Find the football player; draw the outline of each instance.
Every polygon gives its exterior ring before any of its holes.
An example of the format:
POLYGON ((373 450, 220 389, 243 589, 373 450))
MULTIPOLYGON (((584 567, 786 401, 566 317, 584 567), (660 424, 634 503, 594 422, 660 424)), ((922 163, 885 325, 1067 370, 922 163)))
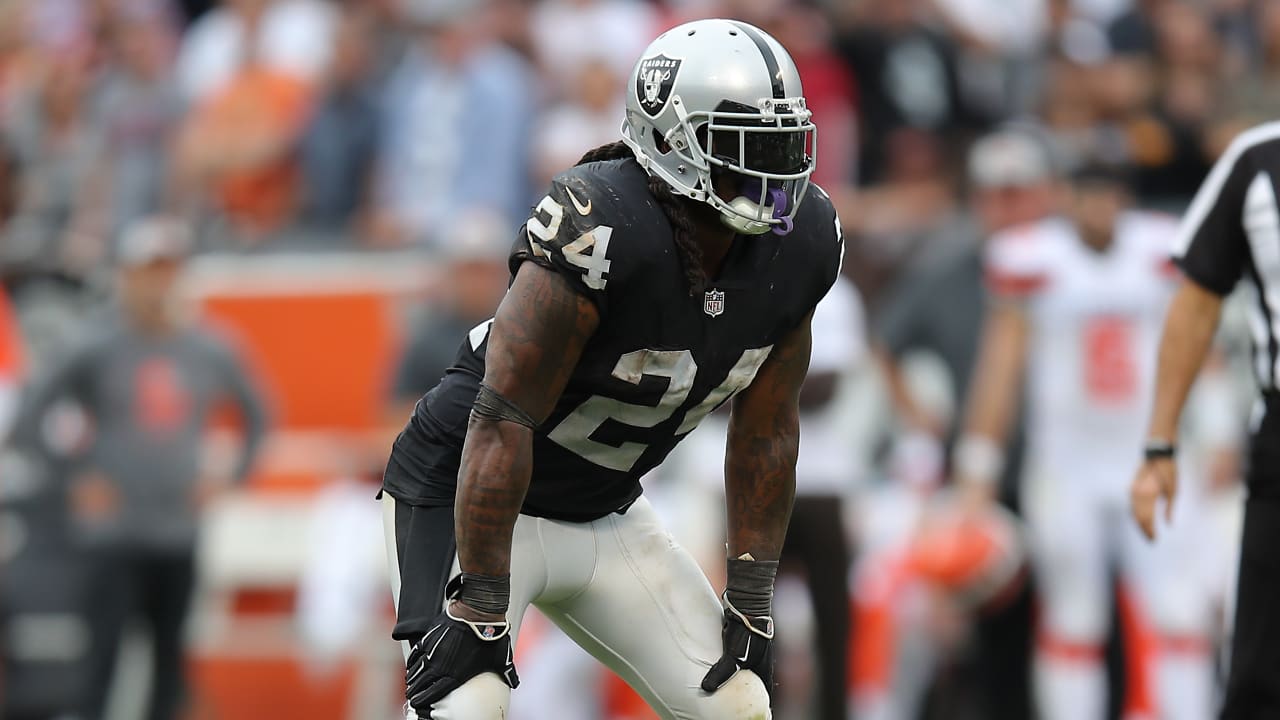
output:
POLYGON ((753 26, 728 20, 705 20, 678 26, 655 39, 635 66, 628 87, 621 141, 588 152, 579 165, 556 177, 520 232, 510 259, 512 285, 493 319, 471 330, 444 379, 422 399, 394 446, 384 478, 384 507, 398 618, 393 636, 405 643, 408 717, 483 720, 503 717, 517 678, 510 647, 530 603, 637 690, 663 719, 769 719, 773 582, 794 496, 799 393, 809 362, 811 313, 838 275, 844 241, 830 199, 808 181, 814 167, 814 130, 794 63, 778 42, 753 26), (726 590, 721 602, 691 557, 660 527, 637 482, 710 412, 733 398, 726 462, 728 549, 726 590))
POLYGON ((1152 548, 1125 519, 1127 470, 1132 464, 1133 448, 1141 446, 1153 383, 1156 345, 1176 274, 1168 260, 1168 242, 1175 228, 1170 218, 1131 210, 1123 174, 1108 165, 1082 167, 1074 179, 1066 214, 997 234, 986 247, 988 283, 993 298, 974 375, 965 436, 957 443, 954 466, 969 508, 989 503, 1003 464, 1003 444, 1026 377, 1027 447, 1022 476, 1031 555, 1041 594, 1035 685, 1041 718, 1090 720, 1105 717, 1106 680, 1102 649, 1108 635, 1111 563, 1118 560, 1125 585, 1158 638, 1155 662, 1155 698, 1160 718, 1201 720, 1210 716, 1212 677, 1208 638, 1212 617, 1209 594, 1198 583, 1188 581, 1199 538, 1186 522, 1168 544, 1152 548))

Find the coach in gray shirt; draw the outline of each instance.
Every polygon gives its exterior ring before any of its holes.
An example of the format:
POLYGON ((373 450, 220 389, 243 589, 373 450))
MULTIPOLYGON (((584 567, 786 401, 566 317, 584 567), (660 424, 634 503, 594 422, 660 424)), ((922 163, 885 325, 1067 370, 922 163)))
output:
POLYGON ((84 707, 88 718, 100 718, 112 680, 121 627, 140 614, 150 623, 154 645, 154 682, 147 717, 156 720, 178 717, 183 692, 182 629, 195 579, 194 556, 199 511, 213 491, 245 478, 262 439, 267 420, 254 385, 229 347, 211 333, 181 322, 174 302, 189 244, 187 228, 176 221, 151 217, 127 228, 120 244, 120 311, 94 329, 92 338, 63 361, 32 396, 25 415, 31 431, 48 451, 70 457, 73 468, 68 492, 76 531, 92 561, 87 608, 91 629, 92 689, 84 707), (202 440, 215 405, 227 399, 236 404, 243 421, 245 442, 231 477, 210 478, 202 461, 202 440), (58 447, 52 410, 64 398, 79 407, 88 423, 83 439, 71 448, 58 447))

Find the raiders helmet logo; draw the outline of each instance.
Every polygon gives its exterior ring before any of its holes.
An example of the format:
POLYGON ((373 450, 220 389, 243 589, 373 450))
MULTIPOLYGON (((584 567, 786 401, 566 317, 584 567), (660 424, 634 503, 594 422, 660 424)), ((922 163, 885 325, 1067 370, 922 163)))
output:
POLYGON ((661 113, 668 101, 682 61, 662 55, 641 59, 635 89, 640 106, 650 117, 655 117, 661 113))
POLYGON ((722 314, 725 308, 725 292, 713 289, 705 292, 704 297, 704 312, 709 316, 714 318, 722 314))

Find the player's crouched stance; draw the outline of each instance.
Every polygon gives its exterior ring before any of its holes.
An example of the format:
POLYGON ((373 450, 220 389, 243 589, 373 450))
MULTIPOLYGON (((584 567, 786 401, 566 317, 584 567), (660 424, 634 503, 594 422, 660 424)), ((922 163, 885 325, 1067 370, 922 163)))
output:
POLYGON ((456 720, 503 719, 517 676, 511 648, 530 603, 631 685, 663 718, 687 720, 767 720, 772 682, 772 588, 794 494, 799 392, 809 362, 811 311, 838 275, 843 240, 829 199, 816 188, 805 196, 813 166, 813 129, 793 61, 776 41, 745 23, 710 19, 674 28, 651 44, 631 75, 622 141, 598 148, 554 182, 519 234, 511 259, 513 282, 494 319, 468 333, 453 368, 421 402, 394 447, 384 479, 384 507, 398 616, 394 636, 405 643, 410 717, 456 720), (638 484, 708 413, 733 398, 726 463, 728 582, 722 603, 694 561, 660 526, 638 484))

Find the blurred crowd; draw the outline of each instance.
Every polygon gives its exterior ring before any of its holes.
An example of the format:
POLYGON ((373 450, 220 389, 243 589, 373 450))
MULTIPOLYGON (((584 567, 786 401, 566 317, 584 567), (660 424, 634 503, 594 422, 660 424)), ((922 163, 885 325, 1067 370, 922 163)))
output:
MULTIPOLYGON (((117 297, 124 317, 147 317, 146 302, 163 305, 187 256, 233 256, 248 266, 268 256, 407 255, 444 272, 448 285, 410 330, 399 369, 385 368, 393 426, 444 371, 463 333, 488 316, 503 288, 505 250, 548 180, 591 148, 617 139, 629 71, 644 46, 663 29, 695 17, 728 16, 754 23, 780 39, 796 61, 820 132, 816 180, 834 197, 847 238, 846 271, 866 314, 831 333, 857 335, 835 364, 852 376, 832 401, 851 408, 834 420, 858 455, 842 467, 851 488, 879 476, 925 485, 946 474, 947 442, 956 432, 984 311, 980 246, 991 234, 1055 212, 1055 180, 1099 164, 1121 171, 1136 206, 1179 214, 1234 134, 1280 113, 1280 1, 1257 0, 0 0, 0 284, 13 305, 14 339, 29 360, 0 396, 0 418, 22 415, 7 394, 55 380, 67 354, 104 326, 131 348, 127 327, 84 321, 117 297), (177 220, 182 248, 150 247, 158 215, 177 220), (915 349, 933 353, 944 372, 916 372, 915 349)), ((963 678, 1026 672, 1027 655, 1014 648, 1000 662, 938 676, 943 691, 920 680, 922 700, 897 705, 936 717, 1026 717, 1026 683, 1013 682, 1006 715, 969 701, 963 678)), ((184 336, 199 352, 162 350, 213 378, 199 392, 230 394, 249 419, 245 458, 226 478, 244 479, 266 419, 252 382, 218 344, 184 336)), ((207 398, 173 400, 162 369, 146 391, 193 438, 207 398)), ((193 531, 183 525, 161 544, 186 558, 169 582, 191 588, 193 531)), ((986 634, 987 645, 1016 645, 1032 631, 1024 624, 986 634)), ((1017 509, 1016 478, 1006 480, 1005 501, 1017 509)), ((89 485, 76 502, 107 504, 89 485)), ((839 317, 862 316, 855 297, 839 317)), ((38 594, 59 596, 56 583, 38 594)))
POLYGON ((1015 118, 1040 122, 1066 163, 1098 158, 1133 164, 1135 188, 1144 204, 1175 208, 1185 201, 1233 131, 1276 110, 1275 72, 1280 72, 1280 12, 1273 3, 1230 0, 909 0, 891 3, 823 0, 540 0, 46 0, 6 0, 0 7, 0 126, 3 130, 4 266, 11 273, 56 273, 81 280, 113 262, 120 230, 130 219, 163 209, 197 221, 201 249, 242 250, 269 247, 437 247, 462 210, 483 208, 515 227, 545 181, 588 148, 615 138, 626 76, 645 41, 678 20, 724 14, 752 21, 779 37, 797 59, 824 138, 817 180, 843 196, 847 231, 861 240, 866 288, 883 285, 908 258, 947 243, 931 241, 950 223, 963 182, 958 171, 967 144, 985 129, 1015 118))

